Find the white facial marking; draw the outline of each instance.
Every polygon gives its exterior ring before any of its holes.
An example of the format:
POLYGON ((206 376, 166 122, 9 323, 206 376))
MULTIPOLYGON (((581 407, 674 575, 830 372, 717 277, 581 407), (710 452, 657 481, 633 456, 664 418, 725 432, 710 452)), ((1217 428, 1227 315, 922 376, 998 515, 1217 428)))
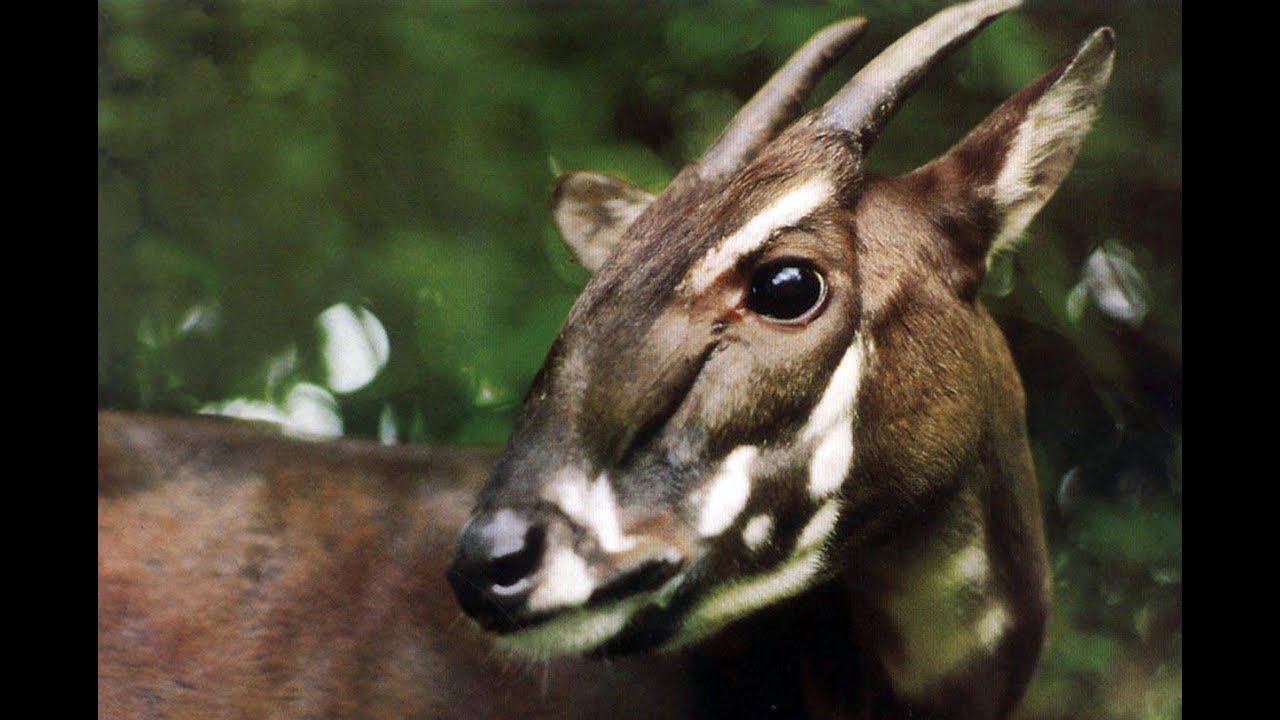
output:
POLYGON ((618 600, 600 607, 574 611, 529 628, 498 638, 499 645, 523 654, 546 658, 562 655, 585 653, 594 649, 618 634, 638 611, 647 605, 666 606, 686 576, 682 573, 669 580, 658 590, 618 600))
POLYGON ((585 560, 569 548, 559 547, 552 550, 544 562, 541 579, 536 589, 530 595, 527 601, 527 606, 530 611, 537 612, 581 604, 589 598, 596 585, 595 579, 585 560))
POLYGON ((631 549, 635 544, 635 539, 623 535, 620 527, 618 506, 607 474, 603 473, 596 478, 588 497, 588 526, 594 530, 602 549, 609 554, 631 549))
POLYGON ((864 362, 871 349, 871 345, 860 332, 846 351, 833 373, 822 395, 806 423, 801 437, 806 440, 811 440, 822 436, 833 427, 852 416, 855 408, 856 397, 862 378, 864 362))
POLYGON ((577 521, 587 515, 587 502, 588 482, 584 472, 574 467, 565 467, 558 472, 554 481, 548 485, 543 494, 544 498, 555 505, 567 516, 577 521))
POLYGON ((846 479, 853 460, 853 422, 855 417, 857 394, 861 384, 867 359, 873 348, 872 343, 859 333, 854 339, 834 371, 822 395, 806 423, 801 435, 802 440, 818 442, 810 459, 809 493, 813 499, 822 499, 837 491, 846 479))
POLYGON ((733 268, 740 259, 754 251, 770 239, 777 230, 796 224, 834 195, 834 187, 830 179, 824 176, 816 176, 808 179, 778 196, 761 212, 749 219, 736 231, 724 238, 694 269, 683 284, 696 293, 703 291, 725 272, 733 268))
POLYGON ((725 532, 745 507, 750 494, 750 470, 752 462, 758 454, 758 447, 748 445, 736 448, 728 455, 705 491, 700 507, 697 532, 703 537, 713 537, 725 532))
POLYGON ((762 547, 770 538, 773 527, 773 520, 769 515, 762 514, 750 518, 744 527, 742 534, 743 541, 748 550, 755 551, 762 547))
POLYGON ((851 466, 853 455, 853 431, 851 419, 838 423, 827 431, 813 452, 810 462, 809 494, 814 499, 820 499, 828 496, 837 491, 842 486, 851 466))
POLYGON ((628 598, 602 607, 578 611, 548 621, 506 636, 499 637, 498 641, 501 645, 525 654, 547 657, 588 652, 618 634, 628 621, 643 604, 644 598, 628 598))
POLYGON ((807 552, 796 556, 770 571, 718 587, 688 615, 679 633, 663 647, 664 651, 678 649, 700 640, 732 620, 743 617, 755 610, 799 593, 808 587, 823 567, 821 553, 807 552))
POLYGON ((588 484, 585 474, 574 468, 564 468, 544 494, 544 498, 558 507, 562 512, 576 523, 592 532, 603 551, 607 553, 621 552, 632 548, 636 541, 633 537, 624 536, 621 530, 618 508, 611 484, 606 474, 599 475, 594 482, 588 484))
POLYGON ((837 500, 833 499, 828 501, 816 511, 810 520, 805 526, 798 537, 795 551, 799 552, 820 544, 826 540, 834 529, 839 517, 839 505, 837 500))

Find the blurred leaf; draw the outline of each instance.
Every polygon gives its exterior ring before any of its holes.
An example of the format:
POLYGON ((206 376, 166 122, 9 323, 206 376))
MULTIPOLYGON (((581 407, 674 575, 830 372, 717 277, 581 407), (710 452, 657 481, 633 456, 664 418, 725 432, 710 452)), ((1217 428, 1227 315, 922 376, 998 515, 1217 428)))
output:
POLYGON ((1113 558, 1146 565, 1168 561, 1181 555, 1181 512, 1169 506, 1135 509, 1098 505, 1080 517, 1077 541, 1079 547, 1097 557, 1106 559, 1113 558))
POLYGON ((1136 266, 1133 252, 1117 241, 1108 240, 1090 255, 1083 270, 1083 281, 1093 301, 1106 318, 1136 329, 1141 326, 1148 313, 1149 307, 1150 288, 1143 275, 1136 266))

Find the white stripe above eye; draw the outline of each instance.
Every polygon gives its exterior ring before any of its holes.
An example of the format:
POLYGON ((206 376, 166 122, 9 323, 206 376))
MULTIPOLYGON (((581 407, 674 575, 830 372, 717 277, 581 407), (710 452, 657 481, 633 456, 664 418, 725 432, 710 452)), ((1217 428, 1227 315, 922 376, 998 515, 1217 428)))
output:
POLYGON ((733 268, 742 258, 756 250, 769 240, 777 230, 798 223, 834 195, 834 186, 829 178, 820 175, 809 178, 779 195, 762 211, 750 218, 737 230, 720 241, 717 246, 694 267, 684 284, 695 293, 703 291, 725 272, 733 268))

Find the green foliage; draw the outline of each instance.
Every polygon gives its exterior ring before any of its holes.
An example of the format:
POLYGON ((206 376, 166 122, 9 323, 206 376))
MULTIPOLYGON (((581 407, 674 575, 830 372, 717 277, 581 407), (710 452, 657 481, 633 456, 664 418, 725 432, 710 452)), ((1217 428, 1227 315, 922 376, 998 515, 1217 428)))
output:
MULTIPOLYGON (((557 171, 579 168, 613 172, 656 191, 709 144, 743 101, 816 27, 860 13, 873 21, 860 45, 819 86, 810 107, 832 92, 858 65, 940 4, 936 2, 737 3, 321 3, 310 0, 195 4, 102 0, 98 28, 98 406, 190 412, 235 400, 260 411, 330 413, 347 434, 401 442, 499 442, 586 274, 567 254, 549 220, 546 197, 557 171), (371 312, 378 324, 348 327, 370 348, 384 331, 390 351, 366 384, 346 392, 326 385, 334 370, 325 354, 321 312, 341 304, 371 312)), ((1101 116, 1071 176, 1030 229, 1024 249, 994 265, 983 297, 1004 325, 1027 386, 1029 419, 1055 563, 1055 611, 1042 666, 1022 712, 1025 717, 1173 718, 1181 715, 1181 18, 1178 5, 1060 3, 1001 18, 929 77, 881 138, 870 161, 877 172, 905 171, 935 156, 1099 24, 1111 24, 1119 37, 1118 66, 1101 116)))

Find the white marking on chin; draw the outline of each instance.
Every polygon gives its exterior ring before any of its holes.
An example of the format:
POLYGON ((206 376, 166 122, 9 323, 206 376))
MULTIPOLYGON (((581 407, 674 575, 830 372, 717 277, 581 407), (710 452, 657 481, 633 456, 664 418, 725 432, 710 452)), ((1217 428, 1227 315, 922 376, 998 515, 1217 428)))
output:
POLYGON ((698 531, 702 537, 715 537, 727 530, 745 507, 750 494, 750 467, 758 452, 758 448, 749 445, 735 448, 725 459, 706 490, 700 508, 698 531))
POLYGON ((530 595, 527 601, 527 608, 533 612, 549 611, 558 608, 582 604, 589 598, 596 585, 595 578, 584 559, 568 548, 559 547, 552 550, 544 562, 541 579, 537 587, 530 595))
POLYGON ((777 230, 793 225, 801 221, 834 195, 834 187, 830 179, 823 175, 809 178, 775 198, 765 209, 748 220, 736 231, 726 237, 696 266, 683 284, 696 293, 703 291, 725 272, 733 268, 739 260, 757 249, 770 239, 777 230))
POLYGON ((802 551, 824 542, 830 535, 834 529, 839 518, 839 505, 837 500, 833 499, 826 502, 812 517, 800 533, 796 545, 796 552, 802 551))
POLYGON ((861 385, 867 358, 874 348, 871 342, 858 333, 840 361, 801 433, 802 440, 817 442, 810 460, 809 493, 813 499, 822 499, 837 491, 844 483, 853 462, 853 422, 855 417, 857 395, 861 385))
POLYGON ((657 590, 620 599, 599 607, 572 611, 532 627, 498 638, 498 645, 522 654, 543 658, 589 652, 618 635, 625 627, 628 621, 641 609, 650 605, 666 607, 686 577, 681 573, 672 578, 657 590))
POLYGON ((743 541, 748 550, 755 551, 762 547, 770 539, 773 528, 773 520, 769 515, 761 514, 749 519, 742 532, 743 541))
POLYGON ((542 657, 584 653, 592 650, 617 635, 643 604, 644 598, 627 598, 602 607, 574 612, 498 639, 499 645, 524 654, 542 657))

